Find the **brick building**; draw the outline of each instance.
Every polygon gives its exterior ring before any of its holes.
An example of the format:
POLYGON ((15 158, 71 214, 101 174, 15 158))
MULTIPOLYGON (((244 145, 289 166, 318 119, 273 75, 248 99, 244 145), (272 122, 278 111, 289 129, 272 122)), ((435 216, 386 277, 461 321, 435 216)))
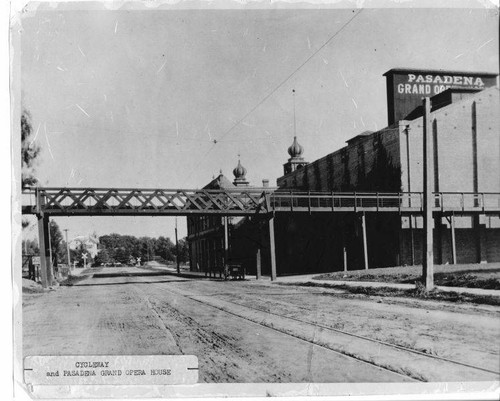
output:
MULTIPOLYGON (((401 78, 395 82, 392 73, 429 77, 442 75, 446 77, 460 76, 475 83, 483 82, 483 87, 451 86, 431 97, 434 162, 433 188, 435 192, 454 192, 475 193, 500 192, 499 86, 492 86, 494 74, 456 72, 414 71, 397 69, 387 72, 389 93, 391 85, 400 85, 401 78)), ((377 132, 366 131, 347 141, 347 146, 293 171, 284 170, 285 174, 277 180, 279 190, 295 189, 312 191, 359 192, 419 192, 423 190, 423 172, 422 111, 420 106, 407 100, 401 105, 392 104, 389 98, 389 121, 394 119, 390 112, 406 117, 377 132)), ((287 266, 288 272, 340 270, 343 265, 343 252, 346 248, 348 269, 363 268, 363 254, 360 223, 358 216, 343 216, 319 217, 317 223, 310 217, 282 217, 278 238, 288 238, 288 243, 281 247, 277 257, 286 261, 279 266, 287 266)), ((423 218, 367 214, 366 219, 369 267, 380 267, 421 263, 423 218)), ((476 218, 455 216, 457 252, 456 263, 467 263, 500 261, 500 217, 480 216, 476 218)), ((450 217, 436 216, 435 221, 435 263, 452 263, 450 236, 450 217)))
MULTIPOLYGON (((262 260, 262 274, 270 274, 270 264, 268 256, 268 239, 262 227, 263 222, 251 217, 241 217, 212 215, 210 216, 195 216, 187 218, 187 236, 190 252, 190 267, 191 271, 212 272, 218 272, 225 262, 243 264, 248 273, 255 273, 255 265, 256 249, 262 249, 264 253, 262 260)), ((272 190, 268 184, 268 180, 263 180, 262 187, 250 186, 246 176, 247 171, 238 159, 238 164, 233 171, 234 179, 232 183, 222 172, 203 188, 209 190, 246 188, 254 190, 272 190)))
MULTIPOLYGON (((497 83, 498 74, 397 69, 386 72, 388 100, 388 127, 376 132, 365 131, 347 141, 345 147, 309 163, 303 158, 304 150, 296 136, 288 151, 290 157, 283 167, 284 175, 277 179, 278 191, 390 192, 419 192, 423 190, 423 121, 421 103, 424 96, 432 97, 431 121, 433 135, 434 167, 433 186, 435 192, 500 193, 500 170, 499 89, 497 83)), ((368 213, 363 217, 354 213, 310 214, 278 213, 275 217, 276 261, 278 275, 342 270, 346 259, 348 270, 360 269, 365 266, 361 221, 366 223, 367 261, 370 268, 421 263, 423 231, 423 222, 420 216, 409 217, 393 214, 368 213)), ((434 254, 436 263, 453 263, 450 228, 453 222, 456 244, 456 263, 492 262, 500 260, 500 217, 480 215, 476 217, 434 215, 434 254)), ((231 222, 230 257, 245 264, 249 273, 254 272, 257 249, 261 249, 263 275, 269 271, 269 239, 262 222, 249 219, 241 219, 231 222)), ((211 252, 193 240, 203 232, 194 222, 197 218, 189 218, 188 230, 192 253, 192 269, 203 254, 205 266, 217 253, 217 247, 211 252)), ((237 185, 220 176, 208 185, 237 185)), ((219 222, 212 228, 221 240, 219 222)))

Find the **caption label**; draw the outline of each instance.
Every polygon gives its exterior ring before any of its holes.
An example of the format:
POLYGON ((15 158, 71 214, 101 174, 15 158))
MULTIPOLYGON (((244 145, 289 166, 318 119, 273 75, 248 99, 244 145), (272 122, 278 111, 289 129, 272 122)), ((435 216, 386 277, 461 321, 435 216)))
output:
POLYGON ((27 356, 24 361, 24 380, 26 384, 39 385, 80 385, 84 384, 95 385, 118 385, 137 384, 141 385, 166 384, 195 384, 198 380, 198 357, 190 355, 118 356, 104 356, 27 356))

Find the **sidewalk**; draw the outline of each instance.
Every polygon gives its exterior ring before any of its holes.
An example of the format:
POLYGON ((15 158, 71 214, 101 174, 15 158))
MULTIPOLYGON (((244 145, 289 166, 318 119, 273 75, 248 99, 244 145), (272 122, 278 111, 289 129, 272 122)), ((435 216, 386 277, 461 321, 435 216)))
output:
MULTIPOLYGON (((317 274, 310 274, 308 275, 303 275, 278 277, 277 282, 284 283, 296 284, 296 285, 313 283, 314 284, 323 285, 338 286, 342 285, 354 287, 387 288, 391 288, 405 290, 410 290, 415 288, 415 284, 390 283, 386 282, 364 281, 353 281, 331 280, 319 280, 312 278, 319 275, 317 274)), ((483 296, 491 296, 500 297, 500 290, 495 290, 474 288, 460 287, 434 286, 437 290, 445 292, 454 292, 462 294, 467 294, 483 296)))
POLYGON ((159 271, 162 271, 168 274, 186 278, 211 278, 207 276, 206 277, 205 272, 196 272, 181 268, 179 273, 177 273, 177 269, 173 266, 161 265, 153 265, 152 266, 146 265, 140 267, 143 269, 159 271))
MULTIPOLYGON (((414 284, 395 283, 371 281, 356 281, 334 280, 324 280, 312 279, 319 274, 315 274, 284 276, 278 277, 276 281, 272 282, 268 276, 263 276, 260 280, 256 280, 255 275, 247 275, 245 280, 257 283, 275 284, 284 283, 295 285, 312 284, 329 286, 333 287, 338 286, 363 287, 376 288, 390 288, 404 290, 411 290, 415 288, 414 284)), ((142 269, 153 271, 161 271, 170 275, 187 278, 206 279, 221 279, 218 275, 211 277, 206 276, 205 272, 197 272, 188 270, 182 267, 179 274, 175 266, 157 265, 152 266, 141 266, 142 269)), ((455 292, 461 294, 467 294, 479 296, 487 296, 500 297, 500 290, 495 290, 475 288, 440 286, 434 286, 438 291, 449 292, 455 292)), ((82 271, 86 269, 77 269, 82 271)))

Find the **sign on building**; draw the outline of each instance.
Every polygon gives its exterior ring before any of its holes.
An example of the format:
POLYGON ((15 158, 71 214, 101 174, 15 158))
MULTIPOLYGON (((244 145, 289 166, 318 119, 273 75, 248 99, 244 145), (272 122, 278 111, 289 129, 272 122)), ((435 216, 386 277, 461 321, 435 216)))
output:
POLYGON ((467 72, 453 71, 431 70, 391 69, 383 75, 386 76, 388 111, 388 124, 391 125, 396 122, 404 119, 413 111, 422 104, 422 97, 432 97, 450 88, 471 91, 479 91, 496 85, 498 75, 493 73, 467 72))

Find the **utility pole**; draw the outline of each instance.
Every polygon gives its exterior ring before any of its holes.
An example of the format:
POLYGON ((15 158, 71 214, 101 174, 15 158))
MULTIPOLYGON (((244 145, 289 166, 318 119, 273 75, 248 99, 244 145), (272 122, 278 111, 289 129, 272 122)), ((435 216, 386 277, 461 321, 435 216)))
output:
POLYGON ((180 274, 180 269, 179 250, 178 237, 177 220, 177 216, 175 219, 175 231, 176 249, 176 257, 177 269, 177 273, 180 274))
POLYGON ((433 214, 432 214, 434 203, 433 187, 432 183, 433 171, 433 147, 432 132, 430 124, 430 98, 426 97, 423 100, 423 108, 424 112, 423 119, 423 190, 424 235, 423 252, 423 280, 427 291, 432 290, 434 286, 433 251, 433 214))
POLYGON ((68 269, 72 269, 71 268, 70 251, 68 239, 68 229, 64 229, 65 233, 66 242, 67 252, 67 257, 68 269))

